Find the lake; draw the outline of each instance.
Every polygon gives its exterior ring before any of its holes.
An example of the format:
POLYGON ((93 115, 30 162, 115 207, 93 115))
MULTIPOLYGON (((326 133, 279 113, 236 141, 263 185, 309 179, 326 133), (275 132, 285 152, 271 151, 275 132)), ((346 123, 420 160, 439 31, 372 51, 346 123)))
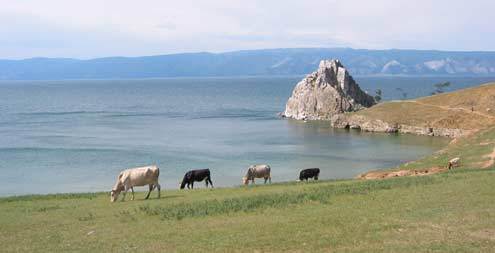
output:
MULTIPOLYGON (((300 168, 317 167, 321 169, 320 179, 350 178, 368 170, 389 167, 427 155, 445 145, 449 140, 442 138, 407 135, 374 134, 332 129, 327 122, 301 122, 277 118, 277 113, 284 110, 286 101, 295 85, 302 77, 237 77, 233 78, 194 78, 127 80, 16 81, 0 81, 0 196, 40 193, 109 191, 123 168, 157 163, 161 170, 160 180, 163 188, 176 189, 184 173, 191 168, 211 168, 213 184, 219 187, 239 185, 247 167, 251 164, 265 163, 271 165, 273 182, 297 180, 300 168)), ((382 77, 358 77, 357 80, 365 90, 383 89, 384 99, 396 99, 407 93, 408 98, 427 95, 433 90, 432 83, 452 81, 451 90, 495 80, 495 78, 446 77, 442 78, 382 77)))

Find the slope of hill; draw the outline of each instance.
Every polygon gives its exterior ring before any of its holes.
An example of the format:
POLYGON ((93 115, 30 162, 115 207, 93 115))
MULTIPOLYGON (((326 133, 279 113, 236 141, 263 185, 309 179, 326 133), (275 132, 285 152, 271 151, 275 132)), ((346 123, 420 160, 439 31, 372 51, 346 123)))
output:
POLYGON ((0 60, 0 80, 29 79, 73 79, 96 78, 143 78, 166 77, 222 76, 259 75, 296 75, 307 74, 317 67, 321 59, 340 59, 353 75, 495 75, 495 52, 460 52, 417 50, 368 50, 344 48, 300 48, 298 49, 272 49, 239 51, 223 53, 193 53, 135 57, 111 57, 86 60, 51 58, 36 58, 21 60, 0 60))
POLYGON ((332 124, 337 127, 359 128, 366 131, 385 132, 394 132, 413 133, 427 135, 435 135, 455 137, 492 126, 495 122, 495 83, 490 83, 476 87, 412 100, 392 101, 379 104, 370 108, 353 113, 341 115, 332 119, 332 124))

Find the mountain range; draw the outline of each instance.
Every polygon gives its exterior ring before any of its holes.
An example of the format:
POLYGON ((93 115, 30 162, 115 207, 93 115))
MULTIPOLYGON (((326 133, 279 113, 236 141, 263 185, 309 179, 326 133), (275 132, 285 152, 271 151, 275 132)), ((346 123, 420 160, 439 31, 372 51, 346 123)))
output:
POLYGON ((227 76, 259 76, 282 75, 300 75, 309 73, 318 67, 320 60, 325 59, 339 59, 352 75, 400 75, 423 76, 447 75, 470 76, 495 76, 495 52, 488 52, 474 51, 469 52, 455 51, 415 50, 376 50, 341 48, 291 48, 289 49, 274 49, 248 50, 220 53, 208 53, 204 52, 135 57, 109 57, 84 60, 67 58, 34 58, 19 60, 0 60, 0 80, 36 80, 59 79, 100 79, 135 78, 190 77, 227 76))

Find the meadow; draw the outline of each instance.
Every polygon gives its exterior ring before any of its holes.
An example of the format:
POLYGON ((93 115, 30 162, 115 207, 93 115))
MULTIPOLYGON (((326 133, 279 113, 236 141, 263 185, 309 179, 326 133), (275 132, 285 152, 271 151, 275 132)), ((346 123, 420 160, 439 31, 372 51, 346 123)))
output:
POLYGON ((460 169, 445 173, 420 177, 406 177, 381 180, 353 180, 288 183, 258 186, 210 189, 199 189, 188 191, 164 191, 160 200, 154 194, 150 200, 145 201, 143 192, 138 193, 135 201, 110 203, 108 193, 38 195, 0 198, 0 242, 3 252, 123 252, 127 251, 148 252, 208 252, 330 252, 335 251, 378 252, 456 251, 487 252, 495 247, 495 204, 493 200, 495 177, 495 170, 460 169))

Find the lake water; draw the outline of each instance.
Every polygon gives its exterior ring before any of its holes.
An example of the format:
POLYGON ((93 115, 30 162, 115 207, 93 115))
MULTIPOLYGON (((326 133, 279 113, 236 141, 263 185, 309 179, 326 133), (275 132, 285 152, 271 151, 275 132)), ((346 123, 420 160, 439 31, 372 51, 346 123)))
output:
MULTIPOLYGON (((184 173, 191 168, 211 168, 214 186, 238 185, 249 164, 266 163, 272 166, 273 182, 296 180, 300 168, 320 167, 322 179, 349 178, 367 170, 388 167, 429 154, 446 144, 447 139, 406 135, 373 134, 331 129, 327 123, 306 123, 277 118, 277 113, 284 110, 286 100, 300 77, 241 77, 237 78, 201 78, 126 80, 21 81, 0 81, 0 196, 39 193, 106 191, 111 188, 119 171, 128 167, 157 163, 161 170, 161 183, 164 188, 176 188, 184 173)), ((361 77, 356 78, 363 88, 369 90, 382 88, 385 99, 394 99, 401 95, 396 88, 400 87, 412 97, 430 94, 433 83, 447 80, 453 83, 451 90, 494 80, 489 78, 433 78, 361 77)))

